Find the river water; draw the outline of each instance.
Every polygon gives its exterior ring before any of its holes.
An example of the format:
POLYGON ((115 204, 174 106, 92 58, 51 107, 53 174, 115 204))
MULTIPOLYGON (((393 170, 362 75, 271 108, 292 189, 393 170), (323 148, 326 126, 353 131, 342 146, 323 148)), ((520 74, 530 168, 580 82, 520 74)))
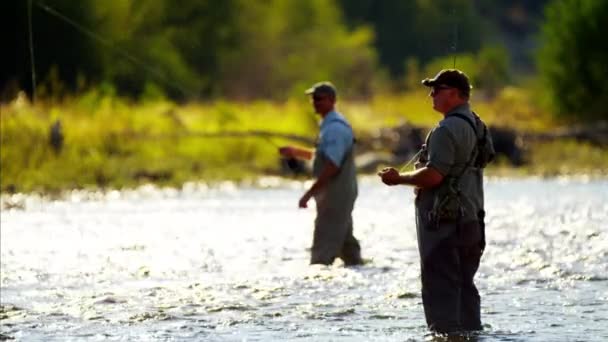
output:
MULTIPOLYGON (((135 340, 140 341, 419 341, 436 339, 426 331, 420 296, 419 265, 413 214, 413 195, 410 187, 388 188, 373 178, 360 179, 360 196, 354 212, 355 233, 369 262, 364 266, 344 269, 338 261, 331 267, 307 266, 312 233, 313 209, 297 210, 297 201, 307 183, 268 178, 251 185, 218 184, 212 187, 192 183, 177 191, 146 186, 132 191, 98 193, 75 191, 60 201, 21 195, 4 196, 1 217, 1 337, 21 341, 135 340)), ((476 279, 482 298, 482 319, 486 330, 474 339, 480 341, 608 341, 608 179, 572 178, 488 179, 486 189, 488 246, 476 279)))

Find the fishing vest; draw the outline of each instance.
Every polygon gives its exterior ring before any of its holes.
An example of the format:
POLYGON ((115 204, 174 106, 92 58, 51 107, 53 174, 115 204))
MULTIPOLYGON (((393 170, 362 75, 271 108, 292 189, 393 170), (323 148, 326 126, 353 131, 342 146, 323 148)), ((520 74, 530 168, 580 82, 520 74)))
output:
POLYGON ((465 218, 465 216, 479 217, 480 212, 473 212, 466 216, 468 207, 465 202, 465 194, 461 191, 460 184, 460 180, 466 172, 475 171, 479 173, 494 159, 495 153, 491 139, 486 126, 476 114, 472 112, 475 119, 475 123, 466 115, 459 113, 454 113, 449 115, 461 119, 468 123, 473 130, 477 139, 476 143, 471 152, 469 159, 464 167, 454 175, 447 175, 437 189, 435 194, 435 198, 432 209, 428 213, 429 230, 439 229, 440 223, 453 223, 465 218), (481 126, 481 134, 479 127, 481 126))

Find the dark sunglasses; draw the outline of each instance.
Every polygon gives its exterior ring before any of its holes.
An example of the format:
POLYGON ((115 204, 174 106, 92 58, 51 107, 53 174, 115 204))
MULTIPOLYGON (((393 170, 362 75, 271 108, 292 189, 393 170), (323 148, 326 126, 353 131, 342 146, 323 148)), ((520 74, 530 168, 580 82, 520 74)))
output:
POLYGON ((453 88, 452 87, 446 86, 433 86, 431 90, 429 95, 432 96, 436 95, 437 94, 442 90, 449 89, 453 88))
POLYGON ((312 97, 313 101, 321 101, 329 97, 325 95, 315 95, 313 96, 312 97))

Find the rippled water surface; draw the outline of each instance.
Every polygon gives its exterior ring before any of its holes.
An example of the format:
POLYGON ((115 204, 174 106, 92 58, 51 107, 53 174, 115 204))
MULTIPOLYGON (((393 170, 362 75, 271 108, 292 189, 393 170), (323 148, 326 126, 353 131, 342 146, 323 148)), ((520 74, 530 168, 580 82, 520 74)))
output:
MULTIPOLYGON (((217 187, 190 185, 179 191, 145 187, 138 190, 103 194, 76 192, 62 201, 20 196, 4 197, 1 218, 1 303, 0 320, 2 337, 18 340, 183 340, 226 341, 428 341, 421 304, 418 255, 413 215, 413 195, 410 188, 387 188, 372 178, 361 179, 360 197, 354 213, 355 232, 370 263, 357 268, 307 266, 312 233, 313 209, 297 210, 297 202, 306 184, 269 179, 256 186, 236 187, 228 183, 217 187)), ((488 247, 476 280, 482 296, 482 318, 486 331, 476 339, 482 341, 608 341, 608 180, 530 178, 517 180, 489 179, 486 188, 488 247)))

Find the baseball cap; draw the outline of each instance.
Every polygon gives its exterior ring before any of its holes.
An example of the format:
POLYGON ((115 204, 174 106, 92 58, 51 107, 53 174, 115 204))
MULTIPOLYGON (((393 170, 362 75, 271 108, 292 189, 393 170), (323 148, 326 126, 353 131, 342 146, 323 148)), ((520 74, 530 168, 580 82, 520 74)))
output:
POLYGON ((459 70, 455 69, 444 69, 439 72, 434 78, 427 78, 421 81, 422 84, 428 87, 432 87, 440 85, 444 85, 458 89, 468 96, 472 87, 466 74, 459 70))
POLYGON ((316 83, 310 88, 305 91, 305 94, 327 94, 332 96, 335 97, 337 93, 335 87, 332 83, 327 81, 322 81, 324 82, 320 82, 316 83))

